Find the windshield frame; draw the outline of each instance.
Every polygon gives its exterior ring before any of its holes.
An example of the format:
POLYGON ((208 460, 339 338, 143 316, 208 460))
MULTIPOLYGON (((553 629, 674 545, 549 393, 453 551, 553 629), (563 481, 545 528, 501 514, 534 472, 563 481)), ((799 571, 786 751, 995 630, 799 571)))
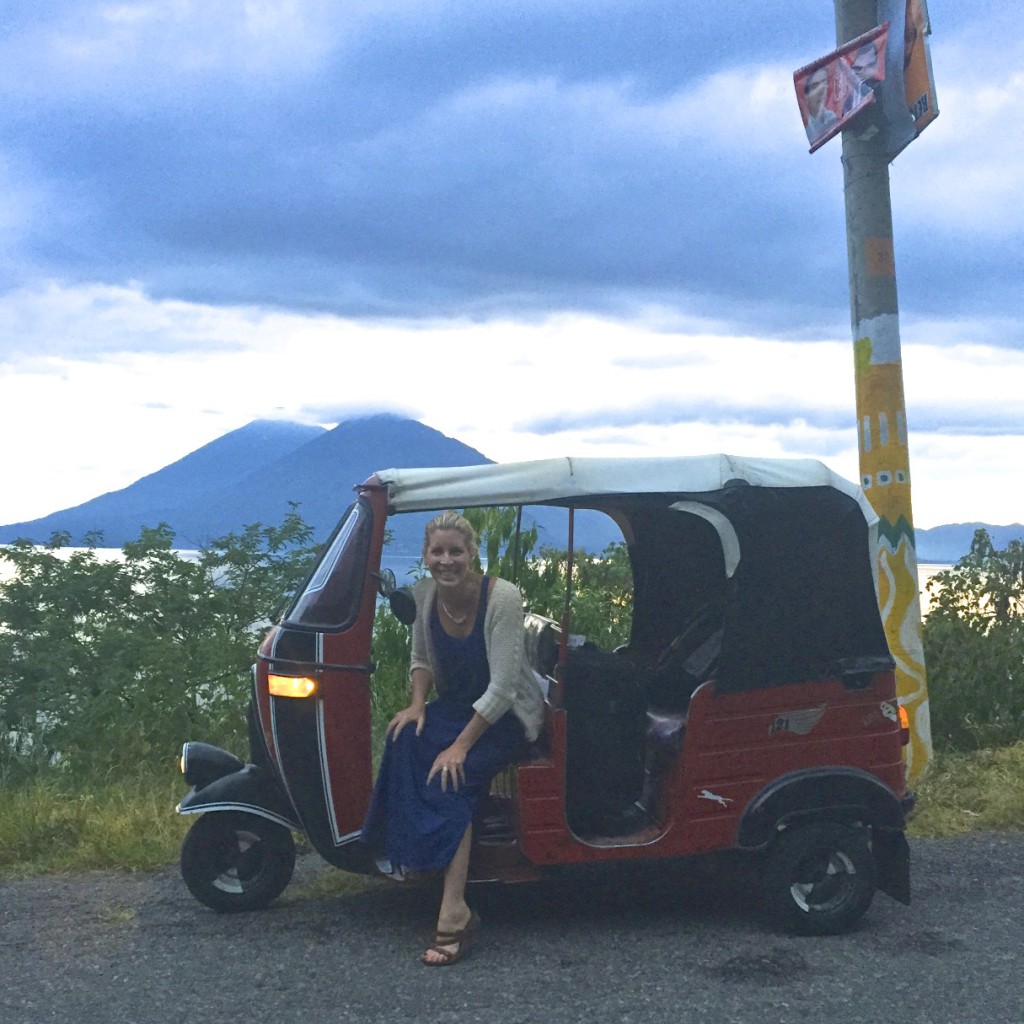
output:
POLYGON ((369 502, 361 495, 349 506, 323 548, 316 564, 282 619, 282 625, 295 629, 322 632, 339 632, 349 629, 358 618, 368 576, 367 572, 373 532, 374 514, 369 502))

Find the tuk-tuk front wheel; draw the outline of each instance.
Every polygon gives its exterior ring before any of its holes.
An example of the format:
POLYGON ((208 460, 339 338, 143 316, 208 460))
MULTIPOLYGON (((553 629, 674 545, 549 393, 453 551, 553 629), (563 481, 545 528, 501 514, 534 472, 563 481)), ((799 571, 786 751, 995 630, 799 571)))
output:
POLYGON ((286 888, 293 874, 295 858, 294 840, 290 831, 281 825, 259 816, 243 812, 208 812, 199 817, 187 833, 182 846, 180 865, 182 876, 190 892, 203 904, 219 912, 234 912, 262 909, 286 888))
POLYGON ((863 916, 872 901, 876 886, 875 861, 869 845, 866 829, 830 822, 819 822, 789 828, 781 833, 770 848, 764 874, 766 910, 774 925, 786 931, 816 935, 837 934, 847 931, 863 916))

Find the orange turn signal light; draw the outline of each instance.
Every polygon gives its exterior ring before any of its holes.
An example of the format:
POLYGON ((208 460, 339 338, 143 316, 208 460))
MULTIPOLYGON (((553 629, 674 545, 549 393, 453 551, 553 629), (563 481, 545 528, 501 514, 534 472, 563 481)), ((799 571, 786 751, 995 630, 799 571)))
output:
POLYGON ((907 745, 910 741, 910 724, 909 715, 905 707, 901 705, 898 708, 898 717, 901 734, 901 741, 902 745, 907 745))
POLYGON ((269 693, 273 696, 295 698, 308 698, 316 693, 318 686, 316 679, 305 676, 299 677, 274 674, 268 674, 268 685, 269 693))

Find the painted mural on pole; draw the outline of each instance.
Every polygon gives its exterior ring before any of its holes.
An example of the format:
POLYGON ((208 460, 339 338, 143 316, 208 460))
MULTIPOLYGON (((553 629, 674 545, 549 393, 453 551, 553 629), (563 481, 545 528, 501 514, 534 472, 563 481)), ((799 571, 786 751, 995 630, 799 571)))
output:
POLYGON ((912 511, 906 416, 897 317, 884 315, 859 323, 854 344, 861 484, 879 519, 876 567, 879 603, 888 643, 896 664, 897 690, 901 705, 908 711, 911 727, 911 741, 907 751, 907 771, 912 780, 920 776, 930 760, 932 748, 930 720, 921 629, 921 612, 912 511))

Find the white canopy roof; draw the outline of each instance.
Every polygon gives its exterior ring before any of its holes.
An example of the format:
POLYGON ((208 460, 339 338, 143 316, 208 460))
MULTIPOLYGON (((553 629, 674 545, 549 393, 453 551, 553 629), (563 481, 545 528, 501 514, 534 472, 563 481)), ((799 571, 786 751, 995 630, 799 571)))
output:
POLYGON ((572 503, 573 499, 605 494, 704 492, 718 491, 728 480, 739 479, 759 487, 792 487, 829 486, 857 500, 869 525, 878 519, 860 488, 816 460, 802 459, 743 458, 721 454, 717 455, 630 459, 608 458, 556 458, 525 462, 453 467, 378 470, 376 477, 388 487, 390 505, 397 513, 488 505, 524 505, 552 502, 572 503))

